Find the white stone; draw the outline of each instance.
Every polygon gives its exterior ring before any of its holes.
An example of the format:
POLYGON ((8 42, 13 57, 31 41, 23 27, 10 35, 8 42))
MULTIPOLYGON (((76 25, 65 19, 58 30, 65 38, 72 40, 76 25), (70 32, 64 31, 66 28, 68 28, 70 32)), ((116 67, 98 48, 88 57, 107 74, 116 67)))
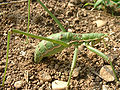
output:
POLYGON ((108 90, 109 86, 107 85, 102 85, 102 90, 108 90))
POLYGON ((20 37, 17 36, 15 36, 15 40, 16 40, 20 37))
POLYGON ((114 48, 113 47, 114 51, 115 51, 118 49, 114 48))
POLYGON ((74 4, 70 3, 68 3, 68 7, 71 7, 76 6, 74 4))
POLYGON ((25 56, 26 52, 22 51, 19 53, 23 56, 25 56))
POLYGON ((110 34, 111 35, 115 33, 116 32, 110 31, 109 35, 110 34))
POLYGON ((69 21, 65 21, 66 24, 69 24, 69 21))
POLYGON ((104 38, 105 41, 109 41, 109 38, 104 38))
POLYGON ((44 72, 39 72, 38 75, 39 75, 39 79, 44 81, 44 82, 48 81, 52 81, 52 79, 51 75, 48 74, 50 73, 44 72))
POLYGON ((7 36, 7 34, 5 33, 2 35, 7 36))
POLYGON ((92 23, 95 24, 96 22, 97 26, 97 27, 101 27, 105 25, 107 22, 108 21, 101 20, 97 20, 92 23))
POLYGON ((68 29, 68 32, 72 32, 73 30, 72 29, 68 29))
POLYGON ((67 82, 56 80, 52 82, 52 90, 66 90, 67 86, 67 82))
POLYGON ((17 81, 14 83, 14 87, 17 88, 21 88, 23 84, 23 81, 17 81))
POLYGON ((110 65, 106 65, 102 67, 100 71, 100 74, 101 78, 108 82, 114 81, 115 80, 112 68, 110 65))

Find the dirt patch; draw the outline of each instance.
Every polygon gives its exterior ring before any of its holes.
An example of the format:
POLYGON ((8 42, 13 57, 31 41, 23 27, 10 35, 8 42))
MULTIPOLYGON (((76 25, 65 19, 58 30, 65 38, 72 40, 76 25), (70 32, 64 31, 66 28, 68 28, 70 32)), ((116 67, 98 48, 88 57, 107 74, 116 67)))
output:
MULTIPOLYGON (((25 45, 26 39, 25 35, 12 34, 10 44, 9 56, 9 60, 7 72, 6 76, 5 87, 4 87, 0 89, 15 89, 14 84, 17 80, 18 81, 22 80, 23 82, 21 89, 28 89, 32 90, 35 89, 46 90, 50 90, 51 88, 51 84, 54 80, 58 80, 67 81, 68 79, 70 69, 72 61, 74 49, 74 47, 71 47, 66 49, 59 53, 47 58, 44 58, 39 64, 35 64, 33 61, 34 56, 33 55, 35 48, 35 47, 41 40, 36 39, 32 38, 29 38, 29 43, 25 45), (40 79, 39 74, 40 72, 47 73, 51 76, 51 79, 45 81, 40 79)), ((42 1, 48 8, 61 22, 64 26, 66 30, 72 29, 71 30, 75 33, 92 33, 96 32, 101 33, 112 33, 111 38, 113 39, 106 42, 108 47, 106 50, 102 42, 93 47, 98 49, 104 53, 110 56, 112 56, 113 64, 115 68, 118 77, 120 80, 120 43, 120 17, 118 16, 111 16, 110 14, 106 13, 103 11, 94 10, 92 11, 81 8, 80 4, 78 5, 73 6, 69 6, 68 1, 70 0, 50 0, 46 1, 42 0, 42 1), (103 26, 98 28, 93 22, 100 19, 101 20, 106 20, 107 24, 103 26), (114 41, 115 43, 112 42, 114 41)), ((78 57, 77 64, 76 62, 76 67, 81 67, 81 69, 80 73, 78 77, 72 77, 71 83, 70 86, 70 90, 101 90, 102 86, 103 85, 107 85, 111 88, 116 89, 120 89, 120 87, 115 84, 117 83, 113 82, 109 82, 109 83, 105 81, 95 74, 94 75, 93 71, 99 73, 101 67, 104 65, 108 64, 100 57, 92 53, 91 55, 90 51, 85 47, 83 47, 80 51, 78 57)), ((0 70, 0 81, 2 84, 2 81, 6 59, 7 37, 7 31, 11 29, 12 28, 18 29, 23 31, 27 31, 27 3, 23 2, 25 3, 20 3, 5 5, 0 6, 0 13, 4 13, 0 16, 0 64, 1 67, 0 70)), ((36 2, 32 2, 31 4, 30 27, 30 33, 32 33, 36 35, 48 36, 54 33, 57 33, 61 31, 55 22, 41 6, 40 4, 36 2)))

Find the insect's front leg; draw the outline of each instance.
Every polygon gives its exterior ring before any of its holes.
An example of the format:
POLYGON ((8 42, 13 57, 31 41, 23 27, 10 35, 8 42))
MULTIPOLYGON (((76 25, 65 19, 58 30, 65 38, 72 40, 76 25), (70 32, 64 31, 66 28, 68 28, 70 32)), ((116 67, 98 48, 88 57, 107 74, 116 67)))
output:
POLYGON ((56 40, 48 38, 41 36, 34 35, 26 32, 21 31, 16 29, 13 29, 8 31, 7 42, 7 51, 6 64, 5 69, 4 76, 2 84, 4 87, 4 85, 6 74, 8 62, 9 46, 9 45, 11 33, 16 33, 28 36, 29 37, 30 37, 43 40, 49 41, 54 43, 59 44, 66 47, 70 45, 62 41, 58 40, 56 40))

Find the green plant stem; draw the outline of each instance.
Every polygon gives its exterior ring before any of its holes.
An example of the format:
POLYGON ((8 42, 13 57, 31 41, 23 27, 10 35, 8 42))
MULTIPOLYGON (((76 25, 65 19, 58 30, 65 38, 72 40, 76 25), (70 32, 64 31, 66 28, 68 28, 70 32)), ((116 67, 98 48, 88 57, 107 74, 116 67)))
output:
POLYGON ((57 18, 51 13, 43 3, 39 0, 37 0, 41 5, 47 12, 48 14, 49 12, 49 14, 54 20, 58 25, 63 32, 66 32, 65 28, 63 26, 57 18))
POLYGON ((12 32, 8 31, 7 42, 7 53, 6 60, 6 64, 4 74, 2 85, 3 87, 4 85, 6 74, 8 64, 8 60, 9 50, 9 45, 11 33, 12 32))
MULTIPOLYGON (((27 29, 27 33, 29 33, 29 29, 30 21, 30 0, 28 0, 28 22, 27 29)), ((27 39, 26 41, 28 44, 28 39, 29 39, 27 35, 27 39)))

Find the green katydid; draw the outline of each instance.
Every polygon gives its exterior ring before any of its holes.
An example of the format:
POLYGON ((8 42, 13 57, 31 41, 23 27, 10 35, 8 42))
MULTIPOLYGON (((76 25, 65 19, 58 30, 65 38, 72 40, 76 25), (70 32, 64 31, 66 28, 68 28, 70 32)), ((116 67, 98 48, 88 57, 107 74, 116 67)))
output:
MULTIPOLYGON (((96 44, 102 40, 107 36, 108 36, 108 34, 98 33, 79 34, 72 33, 70 32, 66 32, 66 31, 62 25, 56 17, 48 10, 40 0, 37 1, 42 5, 42 6, 50 15, 56 22, 59 26, 61 28, 62 32, 50 35, 51 36, 46 37, 34 35, 29 33, 25 32, 15 29, 10 30, 8 31, 7 48, 7 53, 6 64, 4 76, 2 85, 4 85, 5 78, 7 67, 8 61, 9 45, 9 44, 11 33, 17 33, 25 35, 29 37, 33 37, 34 38, 43 40, 37 45, 39 46, 36 46, 36 49, 34 55, 34 60, 36 63, 40 63, 40 62, 44 56, 45 57, 50 56, 56 53, 61 51, 66 48, 72 46, 72 45, 76 47, 75 48, 72 64, 70 73, 67 86, 69 87, 70 82, 73 70, 74 70, 76 63, 78 51, 78 46, 82 44, 86 46, 89 50, 97 54, 102 57, 106 60, 109 61, 108 57, 104 54, 98 50, 90 46, 91 43, 92 45, 96 44)), ((114 70, 112 63, 110 61, 110 64, 113 70, 116 80, 117 80, 117 77, 114 70)))

